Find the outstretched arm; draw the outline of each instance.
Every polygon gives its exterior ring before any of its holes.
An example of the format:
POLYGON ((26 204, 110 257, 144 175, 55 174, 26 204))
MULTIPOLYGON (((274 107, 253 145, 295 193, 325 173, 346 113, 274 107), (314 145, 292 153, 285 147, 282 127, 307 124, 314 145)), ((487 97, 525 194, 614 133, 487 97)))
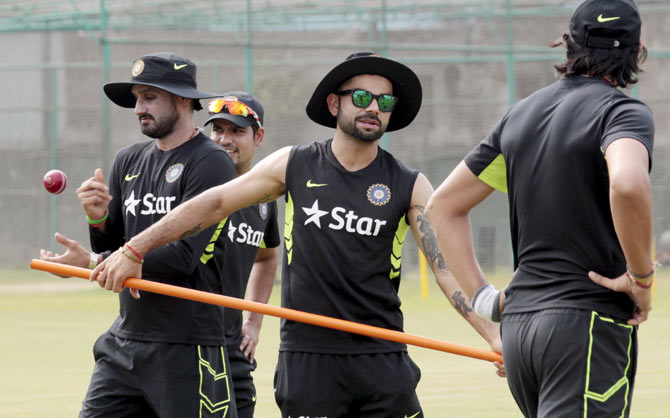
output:
POLYGON ((424 175, 419 174, 413 190, 411 207, 408 213, 411 228, 416 241, 427 260, 439 286, 452 305, 489 344, 493 350, 500 352, 502 348, 500 338, 499 325, 484 319, 473 313, 470 302, 470 298, 448 270, 443 254, 440 250, 433 228, 425 212, 426 205, 434 189, 424 175))
POLYGON ((275 200, 285 192, 285 176, 290 147, 286 147, 272 154, 261 161, 249 172, 225 184, 209 189, 190 200, 181 204, 158 222, 134 237, 123 247, 110 256, 91 273, 91 280, 97 280, 101 287, 118 292, 122 290, 123 283, 127 277, 141 277, 141 265, 131 259, 142 257, 152 250, 173 241, 185 238, 197 233, 240 209, 251 205, 275 200))

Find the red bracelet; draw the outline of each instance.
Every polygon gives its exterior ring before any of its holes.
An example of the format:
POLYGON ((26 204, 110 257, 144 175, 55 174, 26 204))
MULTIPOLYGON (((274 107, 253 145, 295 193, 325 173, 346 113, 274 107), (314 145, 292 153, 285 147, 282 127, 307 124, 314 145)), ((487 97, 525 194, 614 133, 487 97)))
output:
POLYGON ((647 289, 651 288, 653 284, 653 280, 648 282, 647 284, 644 284, 639 281, 635 280, 636 287, 637 286, 646 289, 647 289))
POLYGON ((138 258, 139 262, 142 262, 143 258, 140 254, 127 243, 124 245, 138 258))

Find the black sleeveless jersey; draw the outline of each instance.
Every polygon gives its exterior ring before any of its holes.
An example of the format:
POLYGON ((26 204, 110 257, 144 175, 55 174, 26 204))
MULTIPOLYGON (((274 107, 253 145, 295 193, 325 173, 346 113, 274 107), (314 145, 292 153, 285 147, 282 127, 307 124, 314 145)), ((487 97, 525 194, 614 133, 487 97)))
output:
MULTIPOLYGON (((96 228, 90 228, 91 245, 95 252, 113 251, 160 219, 180 204, 206 190, 234 178, 235 172, 232 160, 222 148, 202 133, 169 151, 162 151, 156 147, 155 141, 145 141, 125 147, 116 155, 109 178, 110 193, 114 199, 110 202, 106 233, 102 234, 96 228)), ((225 338, 223 308, 216 306, 143 291, 139 300, 134 299, 126 290, 119 294, 120 314, 110 329, 113 334, 123 338, 143 341, 211 345, 222 345, 225 338)), ((218 270, 199 261, 215 229, 213 226, 189 238, 164 245, 147 254, 142 269, 143 279, 215 293, 222 293, 218 270)))
MULTIPOLYGON (((404 166, 389 153, 379 148, 377 157, 370 165, 359 171, 351 172, 343 168, 332 153, 330 140, 293 147, 290 153, 286 173, 286 203, 285 246, 282 275, 282 303, 284 307, 399 331, 403 331, 403 318, 397 293, 400 281, 401 251, 408 227, 407 213, 410 208, 411 196, 418 172, 404 166)), ((380 353, 406 350, 406 345, 292 321, 282 320, 280 351, 295 351, 336 354, 380 353)))
MULTIPOLYGON (((277 206, 275 201, 245 208, 233 213, 218 224, 210 242, 201 258, 202 263, 212 263, 220 274, 224 294, 231 297, 244 298, 249 276, 258 252, 259 248, 276 248, 280 243, 277 221, 277 206)), ((242 312, 238 310, 225 308, 226 345, 230 346, 238 346, 240 342, 242 322, 242 312)))

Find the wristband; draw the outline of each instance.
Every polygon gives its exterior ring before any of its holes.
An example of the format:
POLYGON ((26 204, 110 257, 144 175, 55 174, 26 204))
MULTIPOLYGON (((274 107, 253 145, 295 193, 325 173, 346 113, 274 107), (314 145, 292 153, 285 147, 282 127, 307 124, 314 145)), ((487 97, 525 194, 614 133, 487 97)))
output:
POLYGON ((638 275, 634 273, 630 270, 630 266, 626 265, 627 272, 633 279, 638 280, 642 280, 650 278, 655 274, 657 266, 655 262, 652 266, 652 267, 651 271, 643 275, 638 275))
POLYGON ((645 283, 641 281, 635 280, 635 285, 642 288, 647 289, 651 288, 653 284, 653 280, 651 280, 645 283))
POLYGON ((129 250, 141 261, 143 260, 143 258, 140 254, 139 252, 138 252, 134 249, 127 243, 126 242, 125 247, 129 250))
POLYGON ((500 322, 500 318, 499 303, 501 295, 501 292, 496 290, 492 284, 482 285, 476 292, 471 300, 471 304, 474 311, 480 316, 491 321, 500 322))
POLYGON ((93 227, 97 227, 105 223, 109 215, 109 211, 106 211, 105 215, 101 218, 97 220, 92 219, 87 215, 86 214, 86 219, 88 224, 93 227))
POLYGON ((99 257, 99 255, 93 252, 90 253, 89 269, 93 269, 97 266, 99 257))
POLYGON ((141 264, 143 264, 143 262, 144 260, 140 258, 137 258, 134 254, 130 253, 128 249, 125 246, 121 248, 121 252, 128 258, 134 262, 141 264))

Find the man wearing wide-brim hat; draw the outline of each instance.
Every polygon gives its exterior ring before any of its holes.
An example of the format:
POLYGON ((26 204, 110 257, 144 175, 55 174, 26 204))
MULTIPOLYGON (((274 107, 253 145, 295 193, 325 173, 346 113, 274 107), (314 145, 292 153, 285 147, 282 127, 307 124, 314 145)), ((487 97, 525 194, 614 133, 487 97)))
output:
MULTIPOLYGON (((89 224, 91 245, 90 265, 82 266, 91 268, 114 251, 139 267, 137 277, 208 292, 222 293, 221 279, 213 262, 201 259, 214 233, 213 226, 162 248, 145 257, 124 242, 154 224, 185 201, 212 187, 219 185, 235 177, 234 165, 226 152, 196 128, 192 111, 202 108, 198 100, 217 96, 197 90, 195 63, 172 53, 157 53, 136 58, 131 68, 131 81, 105 84, 104 93, 115 103, 122 107, 133 108, 143 134, 151 138, 127 146, 119 151, 115 157, 107 185, 100 169, 77 190, 89 224)), ((120 314, 111 327, 97 340, 94 349, 96 363, 80 417, 123 417, 134 416, 167 418, 196 417, 206 410, 219 416, 237 417, 225 345, 224 308, 146 292, 140 299, 137 290, 120 292, 120 314)), ((100 281, 101 285, 111 289, 111 282, 100 281)), ((72 258, 55 260, 71 264, 72 258)), ((69 253, 78 249, 73 241, 69 253)))
MULTIPOLYGON (((285 307, 399 331, 403 330, 403 319, 397 292, 400 284, 402 244, 410 227, 419 246, 424 251, 438 282, 455 308, 498 350, 500 337, 497 325, 472 315, 469 302, 450 275, 435 244, 435 236, 422 211, 433 189, 425 176, 401 163, 377 144, 385 131, 400 129, 410 124, 420 110, 422 91, 418 76, 404 64, 372 53, 357 53, 350 56, 328 73, 317 87, 307 107, 307 114, 315 122, 336 129, 332 138, 280 150, 261 161, 248 173, 189 202, 149 231, 131 239, 129 244, 142 255, 200 225, 212 224, 245 206, 286 196, 285 253, 282 274, 282 303, 285 307)), ((423 413, 415 391, 421 373, 408 355, 404 344, 288 321, 282 321, 279 361, 275 378, 275 397, 283 417, 320 416, 390 417, 395 416, 422 417, 423 413)), ((99 269, 102 283, 120 292, 123 278, 140 273, 139 267, 119 252, 106 262, 114 271, 99 269)))

